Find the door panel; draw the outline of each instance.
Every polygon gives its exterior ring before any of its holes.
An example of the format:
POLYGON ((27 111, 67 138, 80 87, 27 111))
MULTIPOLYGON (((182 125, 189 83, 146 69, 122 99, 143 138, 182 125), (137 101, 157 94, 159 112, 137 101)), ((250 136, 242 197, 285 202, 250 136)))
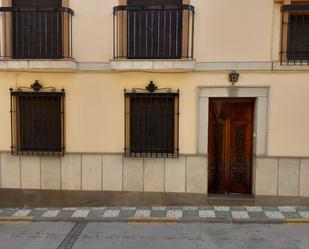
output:
POLYGON ((253 119, 254 99, 250 98, 236 99, 215 98, 210 100, 209 123, 209 193, 241 193, 245 194, 251 192, 251 183, 252 167, 251 163, 252 155, 252 145, 253 119))

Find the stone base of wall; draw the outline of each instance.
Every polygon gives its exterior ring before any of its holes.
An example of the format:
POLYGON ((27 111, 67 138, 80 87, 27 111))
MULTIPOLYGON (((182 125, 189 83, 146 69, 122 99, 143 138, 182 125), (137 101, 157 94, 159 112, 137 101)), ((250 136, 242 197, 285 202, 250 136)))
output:
POLYGON ((74 190, 97 191, 125 191, 148 192, 198 193, 207 194, 207 156, 181 156, 178 158, 161 158, 157 159, 139 158, 127 158, 120 154, 67 154, 63 157, 22 157, 12 156, 8 153, 0 153, 0 188, 34 189, 51 190, 74 190))
MULTIPOLYGON (((121 192, 174 193, 170 195, 174 197, 176 193, 201 194, 201 198, 206 201, 208 176, 207 172, 208 161, 206 156, 196 155, 183 155, 178 158, 160 158, 156 159, 142 158, 128 158, 120 154, 67 154, 63 157, 17 157, 3 151, 0 155, 0 189, 55 190, 91 191, 106 192, 112 191, 121 192)), ((293 197, 298 198, 309 197, 309 158, 263 157, 255 157, 253 161, 253 179, 252 188, 254 196, 287 197, 293 197)), ((103 201, 105 206, 108 202, 103 201)))

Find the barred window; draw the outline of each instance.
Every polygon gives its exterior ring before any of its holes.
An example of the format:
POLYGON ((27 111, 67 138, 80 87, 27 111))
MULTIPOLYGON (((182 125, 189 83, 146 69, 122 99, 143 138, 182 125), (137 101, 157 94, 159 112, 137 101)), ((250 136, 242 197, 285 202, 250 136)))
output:
POLYGON ((64 102, 65 92, 34 92, 12 91, 11 94, 11 114, 12 144, 11 149, 13 155, 37 155, 60 156, 64 154, 64 102))
POLYGON ((179 153, 178 144, 179 108, 179 93, 125 93, 125 155, 133 157, 178 157, 179 153))
POLYGON ((283 5, 281 9, 282 13, 282 26, 281 49, 281 64, 285 64, 289 65, 294 64, 309 64, 309 5, 283 5))

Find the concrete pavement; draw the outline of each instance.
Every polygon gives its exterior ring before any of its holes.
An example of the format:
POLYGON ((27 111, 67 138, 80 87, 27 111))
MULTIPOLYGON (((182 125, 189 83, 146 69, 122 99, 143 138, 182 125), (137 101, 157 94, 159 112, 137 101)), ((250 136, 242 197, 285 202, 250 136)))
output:
POLYGON ((198 223, 186 224, 164 223, 118 223, 104 222, 84 223, 58 222, 0 223, 0 249, 7 249, 103 249, 146 249, 168 248, 171 249, 199 249, 203 248, 212 249, 300 249, 309 249, 309 224, 274 225, 256 224, 204 224, 198 223))

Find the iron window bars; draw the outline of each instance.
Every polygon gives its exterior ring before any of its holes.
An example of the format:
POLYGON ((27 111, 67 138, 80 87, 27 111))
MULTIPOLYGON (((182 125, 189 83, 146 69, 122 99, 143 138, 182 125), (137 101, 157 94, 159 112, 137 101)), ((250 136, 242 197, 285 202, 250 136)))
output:
POLYGON ((114 59, 193 59, 194 39, 194 7, 190 5, 163 6, 159 5, 152 6, 147 5, 133 6, 120 5, 115 7, 113 11, 114 18, 113 19, 113 55, 114 59))
POLYGON ((281 65, 309 65, 309 5, 283 5, 281 9, 282 20, 281 41, 281 46, 280 61, 281 65))
POLYGON ((64 115, 65 105, 65 94, 64 89, 58 93, 54 87, 42 87, 42 85, 36 81, 31 87, 20 87, 16 90, 10 89, 11 93, 11 151, 12 155, 27 155, 50 156, 64 156, 65 130, 65 119, 64 115), (33 91, 23 91, 25 90, 33 88, 33 91), (44 89, 47 91, 40 91, 44 89))
POLYGON ((170 88, 158 89, 152 81, 145 89, 134 88, 131 92, 125 91, 124 95, 125 99, 125 155, 129 157, 156 157, 160 158, 165 157, 175 158, 179 157, 179 92, 172 92, 170 88))
POLYGON ((2 26, 2 32, 0 35, 0 58, 9 59, 7 58, 22 59, 69 59, 73 57, 72 34, 72 18, 75 12, 71 9, 62 7, 58 8, 26 8, 0 7, 0 26, 2 26))

